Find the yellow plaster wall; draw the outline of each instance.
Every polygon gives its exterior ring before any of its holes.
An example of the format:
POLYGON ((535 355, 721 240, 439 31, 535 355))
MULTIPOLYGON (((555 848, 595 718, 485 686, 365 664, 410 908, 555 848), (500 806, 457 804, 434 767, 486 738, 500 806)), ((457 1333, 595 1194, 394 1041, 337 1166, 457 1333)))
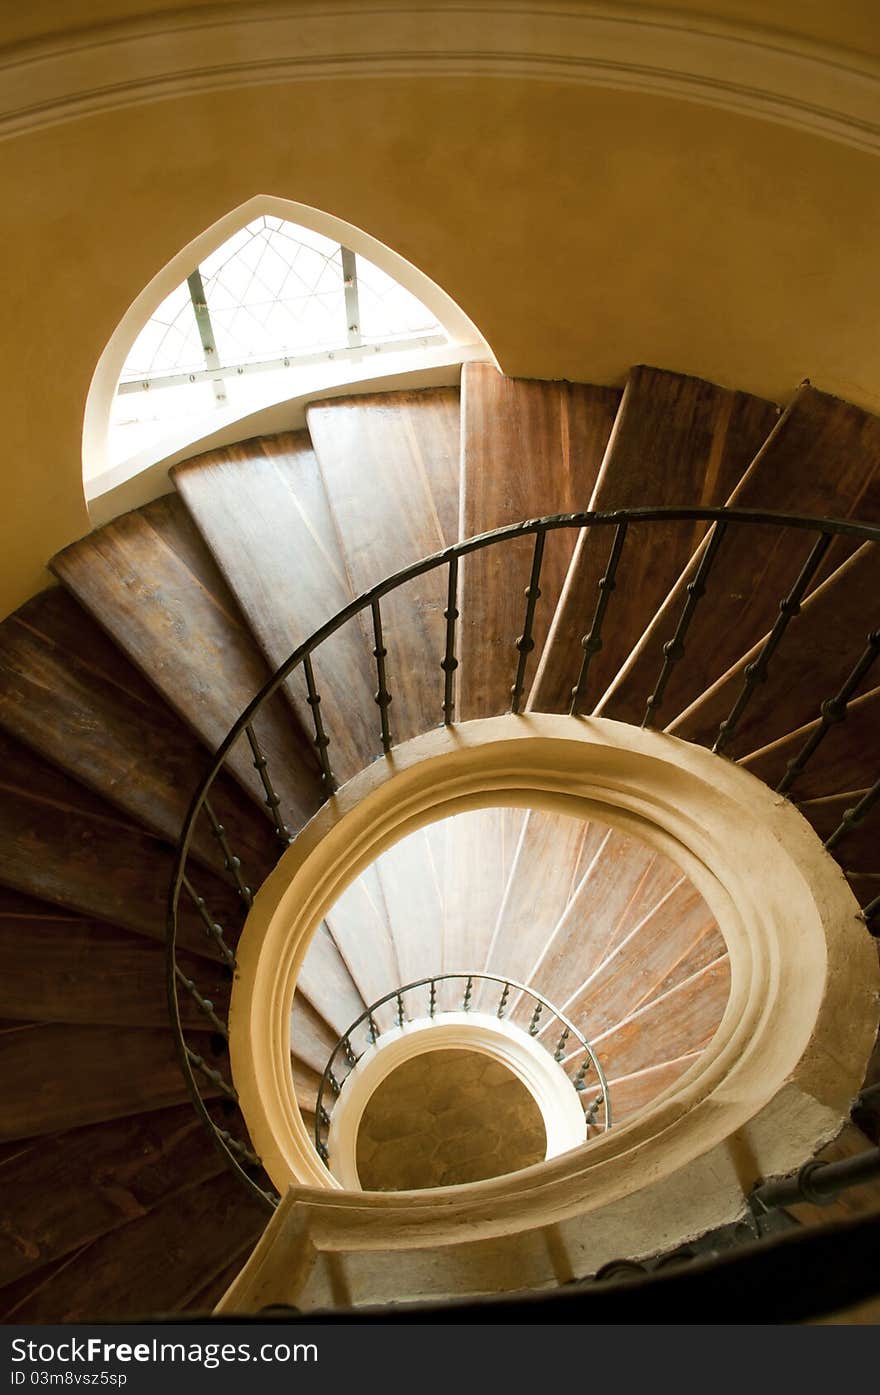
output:
MULTIPOLYGON (((6 614, 46 582, 44 559, 89 528, 81 484, 81 418, 93 367, 110 333, 139 290, 178 249, 223 213, 257 193, 273 193, 320 207, 366 229, 414 262, 448 291, 482 330, 507 373, 620 383, 629 363, 647 361, 785 400, 801 377, 870 407, 880 408, 880 337, 877 333, 880 184, 875 157, 820 137, 677 99, 515 78, 439 78, 314 81, 173 99, 71 122, 0 142, 0 224, 5 270, 0 372, 4 393, 2 479, 4 512, 0 558, 0 614, 6 614)), ((842 31, 863 37, 869 5, 835 7, 842 31)), ((30 27, 73 22, 70 5, 35 5, 30 27)), ((818 28, 825 5, 781 7, 818 28)), ((759 1, 730 0, 725 8, 753 19, 759 1)), ((107 0, 102 15, 131 7, 107 0)), ((5 33, 17 22, 6 6, 5 33)))

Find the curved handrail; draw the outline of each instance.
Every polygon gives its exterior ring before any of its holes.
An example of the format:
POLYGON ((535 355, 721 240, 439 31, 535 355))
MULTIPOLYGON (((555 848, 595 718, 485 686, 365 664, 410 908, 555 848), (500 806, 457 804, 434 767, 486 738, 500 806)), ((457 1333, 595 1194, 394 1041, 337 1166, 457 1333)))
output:
MULTIPOLYGON (((451 673, 457 666, 454 651, 458 562, 474 552, 527 536, 535 536, 535 552, 523 635, 510 642, 520 653, 511 711, 518 712, 521 682, 532 641, 530 632, 544 541, 550 531, 613 528, 616 533, 606 574, 603 578, 590 640, 602 622, 626 530, 630 525, 679 522, 705 522, 708 526, 701 565, 671 643, 664 648, 664 667, 648 705, 645 725, 671 666, 683 656, 682 638, 725 530, 731 526, 771 526, 816 534, 814 547, 789 596, 782 598, 778 620, 732 714, 720 729, 713 750, 720 750, 730 735, 785 630, 834 536, 880 544, 880 526, 769 511, 703 507, 646 507, 603 512, 588 511, 530 519, 468 538, 407 566, 360 594, 308 637, 280 665, 236 720, 217 750, 190 803, 177 846, 174 870, 169 892, 166 943, 166 985, 171 1021, 181 1068, 196 1109, 221 1154, 250 1190, 270 1206, 276 1203, 272 1193, 258 1185, 239 1162, 251 1163, 250 1150, 217 1128, 201 1098, 193 1067, 234 1100, 235 1090, 185 1044, 177 999, 176 937, 179 901, 183 889, 199 904, 185 874, 195 824, 205 806, 210 789, 234 743, 246 732, 256 756, 261 759, 251 722, 298 666, 304 668, 316 730, 314 742, 321 765, 324 794, 328 798, 337 788, 326 755, 327 740, 322 727, 311 664, 311 655, 346 623, 368 609, 379 619, 379 605, 383 597, 430 571, 446 566, 450 576, 446 655, 437 665, 445 674, 444 720, 448 724, 455 720, 451 698, 451 673)), ((868 635, 868 647, 841 691, 816 708, 821 720, 820 739, 843 711, 880 649, 880 631, 868 635)), ((826 842, 830 845, 862 820, 880 800, 879 779, 826 842)), ((234 957, 202 906, 199 911, 232 968, 234 957)), ((287 842, 287 830, 277 817, 276 800, 263 770, 269 805, 280 837, 287 842)), ((389 750, 382 677, 380 668, 381 747, 389 750)), ((819 743, 814 735, 795 762, 801 770, 819 743)), ((880 896, 864 910, 867 919, 880 912, 880 896)), ((592 646, 586 643, 582 677, 599 640, 592 646)), ((580 679, 570 711, 578 716, 577 696, 583 687, 580 679)))
POLYGON ((444 1015, 452 1009, 436 1012, 436 984, 451 981, 464 981, 466 985, 462 1011, 469 1011, 474 983, 491 982, 503 985, 500 1003, 494 1014, 499 1020, 503 1019, 510 989, 530 998, 539 1005, 531 1020, 528 1035, 537 1036, 541 1013, 545 1009, 562 1025, 563 1031, 552 1058, 561 1064, 564 1058, 564 1049, 569 1037, 573 1037, 586 1056, 571 1083, 579 1094, 587 1090, 585 1075, 590 1067, 594 1068, 599 1085, 599 1093, 591 1103, 587 1116, 588 1130, 594 1123, 601 1103, 604 1117, 601 1131, 606 1132, 612 1125, 611 1103, 607 1080, 600 1062, 591 1045, 571 1020, 536 990, 514 979, 486 972, 444 973, 416 980, 391 991, 373 1002, 348 1028, 339 1039, 331 1052, 321 1078, 316 1097, 315 1146, 323 1162, 328 1163, 327 1146, 321 1135, 322 1129, 329 1129, 331 1115, 322 1103, 326 1086, 336 1098, 349 1077, 337 1082, 334 1064, 341 1051, 352 1071, 361 1057, 356 1057, 351 1044, 354 1033, 365 1022, 369 1023, 368 1043, 374 1046, 383 1034, 376 1029, 375 1014, 386 1004, 395 1000, 398 1008, 398 1028, 403 1026, 405 994, 422 987, 429 987, 429 1020, 444 1015))

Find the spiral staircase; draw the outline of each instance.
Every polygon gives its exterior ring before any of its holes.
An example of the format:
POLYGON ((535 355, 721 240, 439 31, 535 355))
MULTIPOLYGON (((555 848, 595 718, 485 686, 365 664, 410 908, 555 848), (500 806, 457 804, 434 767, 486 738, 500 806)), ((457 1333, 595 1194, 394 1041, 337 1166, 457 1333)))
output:
MULTIPOLYGON (((716 751, 793 801, 839 862, 871 931, 880 919, 880 859, 872 810, 880 797, 880 582, 874 522, 880 515, 880 419, 803 383, 787 408, 680 374, 639 366, 616 388, 507 379, 486 364, 466 364, 459 388, 402 391, 312 404, 306 431, 252 440, 198 457, 172 470, 175 491, 115 520, 52 559, 59 586, 38 595, 0 625, 0 901, 3 1112, 0 1308, 6 1321, 35 1322, 210 1310, 231 1286, 264 1229, 272 1190, 236 1105, 225 1040, 236 942, 257 889, 325 800, 389 752, 437 727, 516 713, 580 713, 659 730, 716 751), (172 986, 179 1033, 168 1030, 165 945, 169 885, 176 908, 172 986), (270 677, 334 616, 349 617, 276 683, 270 677), (407 567, 405 579, 364 606, 355 599, 407 567), (505 546, 455 546, 501 528, 505 546), (194 817, 190 799, 200 782, 209 795, 194 817), (244 712, 243 740, 224 742, 244 712), (588 509, 603 526, 575 526, 588 509), (433 554, 446 565, 413 567, 433 554)), ((532 986, 584 1031, 604 1068, 617 1126, 636 1116, 690 1070, 714 1037, 729 999, 730 959, 714 913, 682 867, 626 829, 500 801, 430 823, 387 848, 354 878, 323 917, 299 972, 289 1034, 292 1076, 302 1117, 314 1129, 322 1074, 340 1039, 373 1003, 417 979, 482 972, 532 986)), ((359 1302, 352 1276, 330 1262, 313 1283, 311 1307, 359 1302)), ((581 1277, 551 1238, 545 1237, 549 1283, 581 1277)), ((367 1301, 401 1298, 388 1274, 367 1301)), ((531 1010, 513 1000, 510 1019, 528 1034, 531 1010)))

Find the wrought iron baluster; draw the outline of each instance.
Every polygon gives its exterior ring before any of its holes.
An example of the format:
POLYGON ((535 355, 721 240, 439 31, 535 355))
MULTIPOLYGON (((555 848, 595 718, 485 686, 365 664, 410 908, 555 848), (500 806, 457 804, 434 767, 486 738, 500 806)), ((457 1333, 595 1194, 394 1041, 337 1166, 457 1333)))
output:
POLYGON ((534 650, 535 644, 533 636, 534 621, 537 602, 541 595, 539 583, 546 536, 544 529, 536 532, 531 572, 529 583, 525 591, 526 607, 523 630, 515 645, 519 655, 514 683, 511 689, 511 713, 519 714, 525 682, 525 675, 529 654, 534 650))
POLYGON ((214 939, 226 963, 233 969, 237 967, 234 953, 227 944, 224 937, 223 927, 212 918, 208 911, 204 898, 197 894, 188 878, 184 876, 182 880, 182 884, 195 906, 208 934, 214 939))
POLYGON ((343 1043, 343 1051, 348 1065, 353 1068, 357 1063, 359 1059, 354 1052, 351 1043, 350 1039, 347 1035, 343 1043))
POLYGON ((317 1151, 321 1159, 326 1165, 329 1161, 329 1153, 326 1144, 322 1141, 318 1141, 317 1145, 317 1151))
POLYGON ((389 753, 392 744, 388 720, 388 709, 393 699, 387 688, 386 665, 387 650, 384 645, 380 603, 376 598, 371 604, 374 638, 373 656, 376 660, 378 685, 374 698, 380 710, 381 739, 384 752, 389 753))
POLYGON ((217 1087, 229 1099, 237 1101, 238 1097, 234 1087, 227 1081, 223 1075, 208 1064, 201 1055, 186 1046, 186 1055, 191 1065, 217 1087))
POLYGON ((303 657, 303 666, 307 688, 307 702, 311 709, 315 731, 314 744, 318 752, 322 782, 325 791, 328 795, 334 793, 337 787, 330 763, 327 749, 331 741, 324 728, 320 707, 321 700, 316 687, 312 662, 310 653, 303 657))
POLYGON ((605 573, 598 584, 599 595, 590 632, 582 639, 583 657, 577 682, 571 693, 570 715, 580 715, 584 701, 590 665, 594 656, 602 647, 601 631, 611 594, 616 586, 616 574, 628 526, 625 521, 617 525, 605 573))
POLYGON ((326 1073, 326 1078, 332 1092, 335 1097, 339 1096, 341 1089, 340 1083, 339 1082, 333 1071, 329 1070, 326 1073))
POLYGON ((218 1127, 217 1133, 231 1151, 243 1160, 253 1166, 261 1166, 261 1160, 252 1150, 226 1130, 218 1127))
POLYGON ((554 1053, 554 1058, 558 1063, 563 1060, 565 1052, 565 1046, 570 1034, 569 1028, 566 1027, 558 1041, 556 1049, 554 1053))
POLYGON ((496 1015, 499 1019, 503 1019, 510 992, 510 984, 505 982, 496 1015))
POLYGON ((463 1000, 463 1011, 468 1012, 470 1007, 473 989, 473 976, 468 976, 463 1000))
POLYGON ((177 979, 183 986, 196 1003, 199 1009, 210 1022, 216 1032, 221 1035, 224 1039, 228 1039, 228 1033, 226 1025, 217 1015, 214 1010, 214 1005, 212 1001, 202 996, 193 981, 184 975, 179 966, 175 965, 175 975, 177 979))
POLYGON ((542 1002, 538 1001, 532 1015, 529 1027, 529 1035, 536 1036, 538 1032, 540 1019, 543 1007, 542 1002))
POLYGON ((863 913, 868 930, 872 935, 880 937, 880 895, 879 895, 864 907, 863 913))
POLYGON ((204 806, 212 826, 212 831, 219 844, 226 869, 233 875, 239 895, 249 909, 253 900, 252 891, 242 875, 240 859, 232 853, 224 827, 217 818, 209 800, 205 798, 204 806))
POLYGON ((330 1115, 325 1107, 322 1103, 318 1108, 317 1115, 319 1122, 325 1127, 329 1128, 330 1122, 330 1115))
POLYGON ((375 1044, 379 1036, 379 1032, 378 1025, 371 1011, 368 1018, 368 1039, 371 1045, 375 1044))
POLYGON ((445 675, 443 708, 445 725, 452 724, 454 717, 454 675, 459 662, 455 655, 456 623, 459 617, 459 611, 457 607, 458 555, 454 553, 449 556, 447 602, 444 617, 446 621, 446 642, 445 655, 440 665, 445 675))
POLYGON ((578 1092, 583 1092, 586 1088, 585 1078, 590 1068, 590 1061, 588 1056, 585 1056, 583 1061, 573 1081, 574 1087, 578 1092))
POLYGON ((431 979, 429 991, 429 1016, 432 1020, 435 1016, 436 1004, 436 981, 431 979))
POLYGON ((397 1023, 399 1028, 403 1028, 405 1021, 405 1014, 402 994, 399 991, 396 996, 397 1014, 397 1023))
POLYGON ((602 1096, 600 1092, 595 1098, 586 1113, 585 1117, 588 1128, 595 1126, 598 1113, 602 1103, 602 1096))
POLYGON ((673 636, 663 647, 664 661, 655 689, 647 701, 646 712, 642 724, 645 728, 651 725, 654 714, 660 707, 673 669, 685 654, 684 640, 696 609, 705 592, 708 577, 728 524, 724 520, 720 520, 712 526, 708 544, 693 580, 686 585, 687 598, 673 636))
POLYGON ((766 680, 769 662, 778 647, 791 620, 799 614, 805 593, 832 540, 832 534, 822 533, 815 543, 791 591, 779 604, 779 615, 757 658, 745 668, 743 687, 727 719, 720 724, 718 736, 711 750, 719 754, 729 742, 750 701, 755 688, 766 680))
POLYGON ((289 832, 280 815, 280 800, 272 785, 268 770, 268 762, 261 748, 252 724, 248 724, 245 729, 253 756, 253 764, 259 775, 265 792, 265 802, 271 813, 277 836, 286 845, 291 841, 289 832))
POLYGON ((823 702, 820 709, 821 721, 795 758, 787 763, 786 772, 776 788, 778 793, 786 793, 806 767, 809 761, 832 727, 847 718, 850 700, 880 654, 880 630, 869 633, 865 650, 838 693, 833 698, 823 702))
POLYGON ((870 787, 853 808, 846 810, 839 825, 825 842, 824 846, 829 851, 833 850, 841 840, 848 833, 862 824, 871 810, 880 800, 880 778, 870 787))

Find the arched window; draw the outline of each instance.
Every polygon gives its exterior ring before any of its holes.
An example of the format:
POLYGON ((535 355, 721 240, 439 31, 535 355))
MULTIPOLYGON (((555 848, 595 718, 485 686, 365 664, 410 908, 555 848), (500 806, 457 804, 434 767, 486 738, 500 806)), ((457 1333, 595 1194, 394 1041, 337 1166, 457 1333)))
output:
POLYGON ((87 402, 83 442, 84 479, 87 499, 93 502, 126 486, 125 508, 140 501, 130 490, 135 475, 166 479, 167 465, 189 453, 263 430, 296 427, 303 402, 330 391, 352 391, 398 375, 452 369, 465 358, 491 356, 481 335, 443 290, 404 259, 362 231, 325 213, 283 200, 261 195, 222 219, 176 256, 135 300, 98 362, 87 402))

